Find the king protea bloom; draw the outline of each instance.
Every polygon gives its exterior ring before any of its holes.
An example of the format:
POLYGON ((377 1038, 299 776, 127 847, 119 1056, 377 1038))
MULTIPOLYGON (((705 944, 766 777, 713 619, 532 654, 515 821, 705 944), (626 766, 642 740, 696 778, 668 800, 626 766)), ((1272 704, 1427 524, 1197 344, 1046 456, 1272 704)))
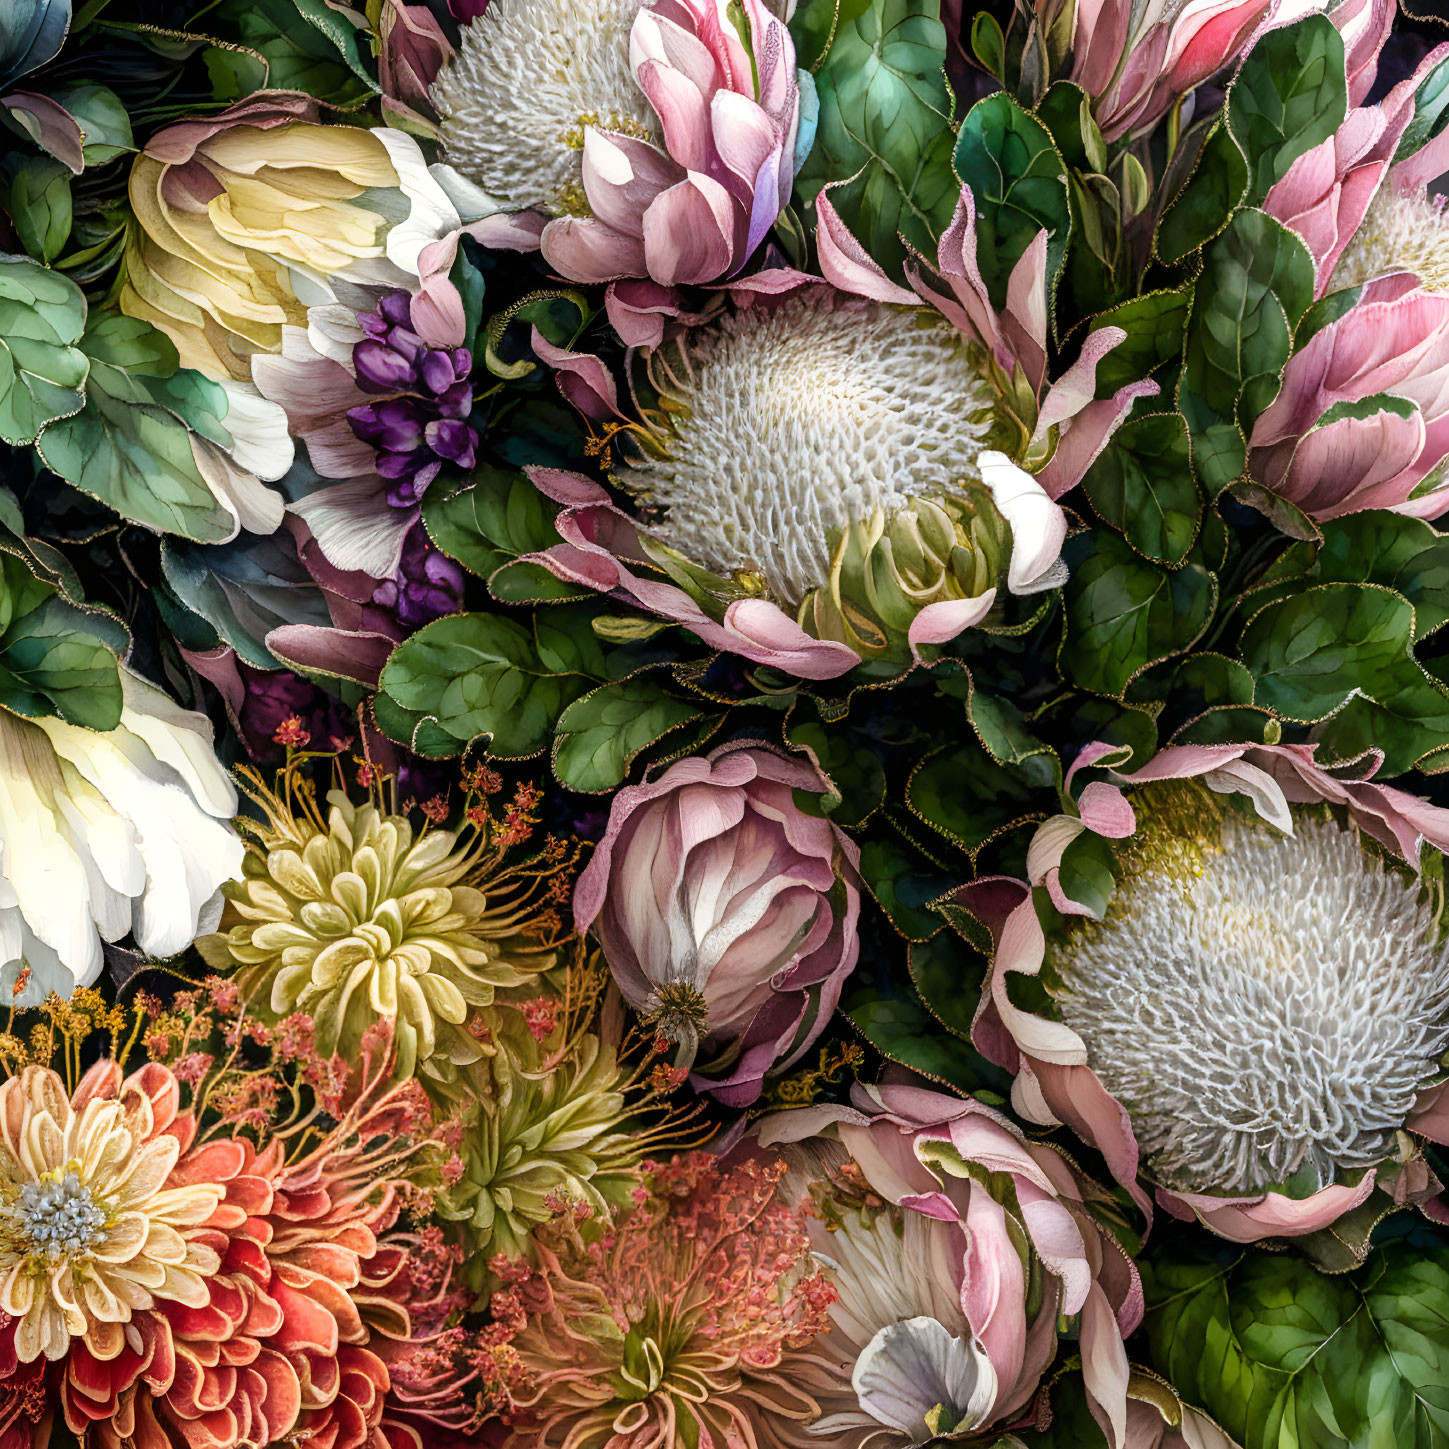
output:
POLYGON ((738 271, 759 245, 788 199, 810 134, 801 135, 801 86, 790 32, 761 0, 584 0, 496 0, 464 30, 460 52, 432 88, 432 101, 443 117, 441 137, 449 164, 510 206, 535 213, 537 242, 551 267, 583 283, 644 276, 665 285, 709 282, 738 271))
POLYGON ((614 479, 654 520, 641 525, 610 508, 603 490, 574 475, 535 469, 534 483, 570 508, 559 523, 565 544, 538 557, 562 577, 617 591, 685 623, 710 644, 805 677, 830 678, 873 656, 908 661, 920 647, 945 641, 988 616, 1002 584, 1021 595, 1060 583, 1065 517, 1034 479, 988 445, 996 397, 965 336, 935 311, 903 310, 786 275, 783 295, 762 298, 638 353, 659 406, 631 436, 631 455, 614 479), (634 563, 659 567, 678 587, 636 577, 634 563))
MULTIPOLYGON (((1102 1151, 1113 1171, 1145 1205, 1139 1171, 1166 1207, 1238 1240, 1317 1231, 1374 1195, 1388 1204, 1427 1200, 1438 1188, 1415 1138, 1449 1136, 1439 1083, 1449 1036, 1449 954, 1413 872, 1422 839, 1449 844, 1449 813, 1387 787, 1330 777, 1314 764, 1310 747, 1179 747, 1163 750, 1141 771, 1084 787, 1078 810, 1041 826, 1028 857, 1029 871, 1069 924, 1045 938, 1031 902, 998 882, 967 887, 960 896, 995 929, 998 944, 993 983, 976 1028, 983 1050, 1017 1074, 1013 1103, 1032 1122, 1066 1122, 1102 1151), (1065 850, 1086 830, 1117 841, 1118 886, 1102 918, 1067 895, 1060 868, 1065 850), (1007 972, 1039 973, 1044 959, 1053 969, 1056 1019, 1048 1024, 1015 1008, 1005 993, 1007 972)), ((1088 765, 1108 754, 1100 745, 1082 755, 1088 765)))
POLYGON ((110 1097, 97 1095, 98 1074, 88 1076, 73 1101, 56 1072, 32 1065, 0 1087, 0 1308, 18 1321, 15 1347, 21 1361, 64 1358, 73 1340, 81 1340, 97 1358, 111 1358, 122 1349, 133 1314, 167 1303, 194 1310, 208 1303, 207 1279, 219 1269, 221 1259, 201 1234, 225 1193, 220 1184, 172 1180, 183 1144, 158 1123, 151 1096, 136 1085, 110 1097))
POLYGON ((240 871, 243 849, 230 824, 237 798, 228 774, 215 758, 211 726, 204 716, 180 708, 164 693, 124 668, 120 672, 123 700, 120 724, 109 732, 93 731, 47 715, 30 720, 0 710, 0 959, 4 980, 20 1006, 37 1005, 51 990, 67 998, 76 986, 93 983, 104 969, 103 944, 131 935, 142 950, 155 957, 175 956, 215 920, 218 891, 240 871))
POLYGON ((486 832, 468 823, 459 831, 424 826, 421 831, 376 800, 356 807, 339 789, 329 793, 327 815, 287 774, 282 792, 274 795, 253 776, 249 792, 265 813, 264 823, 251 822, 243 879, 228 884, 220 931, 197 943, 208 964, 235 974, 262 1014, 277 1019, 301 1010, 315 1019, 319 1051, 354 1059, 365 1034, 386 1019, 395 1035, 395 1073, 449 1079, 459 1066, 479 1059, 483 1051, 467 1024, 503 990, 522 986, 555 961, 546 943, 524 939, 538 877, 511 871, 486 832))

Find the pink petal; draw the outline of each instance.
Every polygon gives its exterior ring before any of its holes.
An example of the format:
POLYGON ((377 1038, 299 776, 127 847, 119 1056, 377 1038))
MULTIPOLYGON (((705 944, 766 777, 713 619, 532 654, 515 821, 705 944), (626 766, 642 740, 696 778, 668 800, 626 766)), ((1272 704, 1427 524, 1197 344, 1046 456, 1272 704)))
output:
POLYGON ((691 173, 688 178, 662 193, 649 207, 643 219, 643 236, 648 275, 665 286, 698 284, 713 281, 730 271, 734 258, 735 207, 726 189, 707 175, 691 173))
POLYGON ((842 221, 827 194, 837 182, 819 192, 816 202, 818 224, 817 241, 822 276, 835 287, 879 302, 914 305, 917 299, 912 293, 890 281, 883 269, 871 258, 842 221))
POLYGON ((615 230, 596 218, 561 217, 548 222, 541 235, 540 245, 545 261, 572 282, 599 283, 645 274, 645 245, 638 238, 615 230))

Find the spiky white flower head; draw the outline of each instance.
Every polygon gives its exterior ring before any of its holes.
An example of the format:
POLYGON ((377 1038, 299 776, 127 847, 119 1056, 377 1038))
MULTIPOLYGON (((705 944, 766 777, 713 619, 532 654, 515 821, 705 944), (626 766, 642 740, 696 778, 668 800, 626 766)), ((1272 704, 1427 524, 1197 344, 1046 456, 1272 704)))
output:
POLYGON ((665 456, 620 471, 618 481, 637 495, 668 510, 660 534, 682 553, 717 573, 758 572, 776 598, 793 605, 830 579, 830 533, 884 511, 887 516, 913 498, 957 494, 962 481, 979 478, 978 458, 985 444, 992 398, 959 333, 940 319, 857 299, 800 294, 778 306, 741 310, 693 336, 683 350, 684 376, 670 377, 670 389, 680 406, 665 456))
POLYGON ((1413 272, 1427 291, 1449 292, 1449 217, 1445 210, 1445 198, 1411 193, 1397 196, 1387 182, 1379 190, 1355 234, 1343 252, 1333 272, 1334 289, 1358 286, 1393 272, 1413 272))
POLYGON ((507 205, 559 214, 588 214, 581 181, 584 134, 591 125, 649 140, 657 139, 658 123, 630 65, 630 32, 643 0, 492 0, 484 14, 463 28, 459 52, 434 83, 430 97, 442 117, 441 138, 446 162, 507 205))
POLYGON ((1120 887, 1104 922, 1085 922, 1054 955, 1062 1018, 1087 1044, 1089 1065, 1126 1109, 1151 1170, 1161 1184, 1177 1190, 1252 1192, 1293 1179, 1325 1187, 1341 1172, 1368 1167, 1388 1156, 1422 1086, 1434 1075, 1449 1041, 1449 948, 1437 942, 1432 912, 1419 901, 1416 882, 1367 854, 1356 831, 1304 815, 1291 836, 1270 827, 1225 820, 1218 840, 1154 849, 1120 887))

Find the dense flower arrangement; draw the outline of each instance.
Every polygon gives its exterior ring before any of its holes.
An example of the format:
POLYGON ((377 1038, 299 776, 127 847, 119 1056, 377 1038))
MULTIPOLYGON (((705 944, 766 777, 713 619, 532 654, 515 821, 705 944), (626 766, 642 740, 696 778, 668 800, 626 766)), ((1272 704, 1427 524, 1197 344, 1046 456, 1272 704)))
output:
POLYGON ((0 1445, 0 1449, 1239 1449, 1438 1449, 1449 1441, 1449 588, 1449 26, 1399 0, 893 0, 10 0, 0 12, 0 1445))

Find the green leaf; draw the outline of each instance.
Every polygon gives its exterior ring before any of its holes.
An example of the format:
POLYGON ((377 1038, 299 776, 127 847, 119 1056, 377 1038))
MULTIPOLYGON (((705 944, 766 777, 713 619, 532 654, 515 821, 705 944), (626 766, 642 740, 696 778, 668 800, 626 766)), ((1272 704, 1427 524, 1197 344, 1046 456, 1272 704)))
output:
POLYGON ((1130 300, 1099 314, 1092 322, 1090 331, 1095 332, 1106 326, 1116 326, 1127 333, 1127 337, 1102 359, 1097 368, 1096 383, 1098 397, 1110 396, 1125 385, 1148 378, 1180 354, 1191 302, 1190 292, 1180 290, 1153 292, 1130 300))
POLYGON ((85 354, 75 346, 84 328, 86 308, 84 296, 72 281, 26 258, 0 258, 0 439, 15 446, 31 443, 47 422, 77 412, 83 404, 82 388, 89 365, 85 354))
POLYGON ((379 700, 378 723, 387 732, 390 722, 430 720, 461 746, 486 737, 490 754, 504 758, 522 758, 544 750, 565 708, 588 689, 588 680, 578 675, 557 675, 547 672, 527 631, 513 619, 494 614, 464 613, 437 620, 409 638, 392 653, 381 675, 379 691, 406 714, 387 718, 379 700))
POLYGON ((1194 562, 1172 571, 1143 559, 1118 535, 1099 529, 1069 544, 1072 571, 1064 590, 1066 628, 1058 659, 1064 676, 1086 689, 1119 698, 1136 675, 1191 646, 1207 626, 1215 604, 1216 584, 1206 569, 1194 562))
POLYGON ((79 123, 83 133, 83 156, 86 166, 99 166, 124 153, 135 151, 129 112, 118 96, 106 86, 90 81, 58 88, 49 94, 79 123))
POLYGON ((1419 86, 1414 96, 1414 116, 1401 136, 1393 158, 1395 163, 1402 161, 1415 154, 1449 127, 1449 59, 1445 59, 1434 67, 1419 86))
POLYGON ((1244 630, 1240 654, 1256 680, 1254 701, 1289 719, 1306 723, 1326 718, 1358 690, 1374 698, 1401 689, 1412 636, 1413 609, 1402 596, 1382 586, 1341 583, 1314 586, 1258 610, 1244 630))
POLYGON ((470 484, 450 493, 431 488, 423 503, 423 523, 436 546, 470 571, 485 579, 515 556, 544 550, 560 541, 551 521, 557 510, 523 474, 481 463, 473 472, 470 484))
MULTIPOLYGON (((801 201, 812 202, 822 187, 870 171, 869 181, 858 190, 831 194, 843 220, 863 242, 889 228, 887 248, 871 253, 884 265, 897 271, 904 252, 895 237, 899 230, 922 251, 933 251, 935 238, 948 225, 956 203, 956 186, 949 167, 952 99, 945 77, 946 33, 939 17, 939 0, 839 0, 829 50, 814 71, 820 109, 815 144, 796 181, 801 201)), ((807 6, 805 19, 816 37, 824 27, 824 8, 807 6)))
POLYGON ((826 797, 823 809, 838 824, 850 828, 858 827, 880 807, 886 791, 885 771, 878 752, 859 743, 853 734, 843 730, 833 730, 818 721, 807 718, 798 722, 792 721, 786 732, 789 742, 796 747, 809 750, 837 793, 826 797))
POLYGON ((703 715, 699 705, 668 694, 655 677, 638 675, 591 691, 566 707, 558 723, 553 766, 559 779, 568 789, 595 793, 614 789, 626 779, 631 765, 640 753, 666 734, 703 715))
POLYGON ((1167 265, 1177 264, 1220 233, 1247 193, 1249 178, 1248 162, 1224 123, 1219 121, 1207 138, 1187 183, 1166 209, 1155 242, 1158 257, 1167 265))
MULTIPOLYGON (((241 44, 260 54, 268 66, 266 86, 273 89, 300 91, 339 108, 356 106, 378 90, 375 80, 358 75, 350 57, 344 55, 330 35, 302 15, 293 0, 245 0, 228 7, 241 44)), ((226 83, 240 87, 250 84, 249 68, 244 67, 226 76, 226 83)), ((344 17, 337 15, 337 24, 346 25, 344 17)))
POLYGON ((966 741, 935 751, 914 770, 907 785, 906 802, 913 812, 972 856, 996 834, 1045 817, 1056 806, 1053 795, 1040 793, 1022 773, 1001 764, 974 742, 966 741))
POLYGON ((172 409, 157 404, 144 375, 137 376, 96 356, 107 348, 90 349, 94 334, 103 344, 111 340, 105 332, 88 330, 81 340, 81 349, 92 356, 83 410, 48 424, 35 444, 46 466, 123 517, 161 532, 179 534, 198 542, 215 543, 235 536, 237 521, 218 501, 197 468, 188 429, 172 409))
POLYGON ((1102 520, 1122 531, 1132 547, 1148 558, 1176 565, 1186 558, 1197 536, 1204 506, 1191 472, 1188 435, 1185 421, 1175 411, 1132 418, 1120 428, 1082 479, 1085 493, 1102 520))
POLYGON ((1346 117, 1348 104, 1344 46, 1339 31, 1325 15, 1311 15, 1293 24, 1268 31, 1257 43, 1228 90, 1228 118, 1233 134, 1252 163, 1248 203, 1257 206, 1297 158, 1335 133, 1346 117))
POLYGON ((1293 329, 1313 301, 1314 273, 1312 260, 1300 239, 1262 212, 1246 209, 1237 213, 1226 230, 1206 248, 1188 327, 1180 403, 1192 434, 1194 465, 1205 487, 1214 495, 1246 470, 1246 433, 1278 391, 1281 372, 1291 352, 1293 329))
POLYGON ((1245 1449, 1442 1449, 1449 1441, 1449 1248, 1442 1233, 1419 1228, 1376 1247, 1363 1267, 1347 1274, 1327 1276, 1294 1255, 1184 1244, 1179 1238, 1171 1254, 1159 1250, 1143 1265, 1148 1307, 1146 1331, 1155 1365, 1187 1400, 1205 1409, 1245 1449))
POLYGON ((814 74, 826 56, 836 28, 840 0, 801 0, 788 24, 795 45, 797 65, 814 74))
POLYGON ((47 264, 55 261, 61 254, 72 229, 73 209, 71 189, 72 172, 65 164, 49 156, 33 157, 15 152, 5 158, 0 174, 4 184, 4 209, 9 215, 20 243, 30 255, 47 264))
POLYGON ((116 651, 111 645, 124 642, 124 634, 108 615, 91 615, 65 601, 52 585, 36 578, 27 565, 9 552, 0 552, 0 705, 26 716, 58 715, 69 722, 98 730, 111 730, 120 722, 122 699, 116 651))
POLYGON ((926 940, 944 926, 944 919, 928 905, 959 882, 953 877, 937 869, 901 840, 889 836, 866 840, 861 847, 861 874, 873 896, 900 932, 910 940, 926 940))
POLYGON ((975 1069, 976 1055, 967 1043, 942 1031, 915 991, 907 988, 891 999, 861 994, 851 996, 845 1004, 845 1012, 857 1029, 886 1059, 967 1093, 981 1085, 975 1069))
POLYGON ((1048 233, 1046 272, 1049 301, 1063 267, 1072 225, 1066 170, 1048 129, 1003 92, 981 99, 966 116, 957 139, 954 160, 959 179, 972 189, 977 211, 978 261, 993 306, 1003 309, 1010 272, 1039 232, 1045 229, 1048 233))

